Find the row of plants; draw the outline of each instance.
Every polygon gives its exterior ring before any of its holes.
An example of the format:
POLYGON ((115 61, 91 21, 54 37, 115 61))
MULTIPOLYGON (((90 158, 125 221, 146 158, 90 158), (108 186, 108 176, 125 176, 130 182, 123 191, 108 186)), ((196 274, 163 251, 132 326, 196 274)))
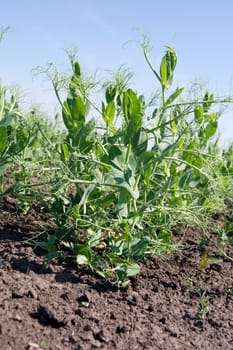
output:
MULTIPOLYGON (((173 87, 173 79, 177 61, 177 54, 173 48, 167 47, 157 70, 150 61, 148 41, 144 40, 141 44, 145 60, 160 88, 153 98, 148 99, 130 87, 130 73, 121 69, 104 82, 96 82, 93 76, 85 76, 75 55, 69 54, 72 76, 64 77, 52 65, 44 70, 50 78, 61 109, 63 127, 58 128, 42 118, 36 108, 27 114, 20 111, 15 95, 6 96, 7 90, 2 88, 0 92, 0 168, 2 197, 10 191, 16 193, 18 201, 26 209, 43 199, 51 213, 54 223, 35 245, 47 250, 47 259, 72 257, 79 264, 84 264, 103 278, 114 280, 124 287, 129 277, 139 272, 139 261, 149 256, 170 253, 179 247, 173 243, 172 233, 177 224, 201 226, 205 230, 213 214, 226 209, 226 200, 230 203, 233 195, 232 188, 233 153, 231 147, 223 152, 219 147, 217 138, 220 104, 233 102, 231 98, 219 99, 208 91, 189 99, 184 88, 173 87), (7 166, 13 170, 8 186, 7 166)), ((228 231, 231 225, 228 221, 228 231)))

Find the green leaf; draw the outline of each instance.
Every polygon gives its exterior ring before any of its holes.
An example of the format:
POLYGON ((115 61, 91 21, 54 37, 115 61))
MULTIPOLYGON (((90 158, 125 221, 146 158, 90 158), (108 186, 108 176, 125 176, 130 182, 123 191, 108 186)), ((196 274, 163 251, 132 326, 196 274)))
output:
POLYGON ((86 106, 81 97, 77 96, 79 97, 77 97, 73 99, 67 99, 67 103, 68 103, 70 109, 71 115, 73 121, 77 121, 79 124, 83 125, 85 121, 86 110, 86 106))
MULTIPOLYGON (((6 171, 8 166, 9 166, 9 164, 8 160, 4 159, 1 159, 1 156, 0 159, 0 177, 2 177, 6 171)), ((3 179, 0 179, 0 185, 2 180, 3 179)))
POLYGON ((142 112, 141 108, 140 99, 139 99, 134 91, 130 89, 128 89, 126 93, 127 93, 129 104, 128 103, 127 118, 127 126, 125 135, 124 144, 127 145, 130 141, 132 144, 132 140, 134 136, 134 135, 137 131, 142 125, 142 118, 141 114, 142 112))
POLYGON ((76 244, 73 249, 73 251, 76 256, 76 260, 78 264, 91 264, 92 261, 94 257, 94 253, 92 249, 85 245, 80 244, 76 244))
POLYGON ((64 123, 67 129, 70 130, 72 128, 73 124, 72 118, 71 116, 71 112, 68 104, 66 100, 63 104, 62 109, 62 115, 64 123))
POLYGON ((136 119, 137 121, 141 121, 141 107, 140 100, 137 96, 137 95, 132 89, 128 89, 127 92, 130 99, 131 107, 130 114, 130 118, 136 119))
POLYGON ((166 105, 170 105, 171 104, 177 99, 179 95, 183 92, 184 88, 177 88, 173 94, 171 95, 170 96, 167 100, 166 103, 166 105))
POLYGON ((180 177, 179 180, 179 188, 182 189, 189 183, 191 178, 193 174, 193 169, 189 169, 189 170, 183 172, 180 177))
POLYGON ((65 143, 64 142, 61 146, 62 153, 64 157, 64 158, 67 162, 69 159, 69 149, 67 144, 65 143))
POLYGON ((7 133, 7 128, 4 126, 0 126, 0 154, 2 154, 2 153, 6 147, 7 143, 8 136, 7 133))
POLYGON ((23 130, 23 125, 21 129, 20 127, 20 130, 18 130, 16 138, 17 147, 17 151, 19 152, 23 150, 27 145, 29 140, 29 136, 27 132, 25 131, 27 130, 23 130))
POLYGON ((77 60, 74 64, 74 71, 75 75, 79 76, 79 78, 81 74, 81 70, 80 65, 78 61, 77 60))
POLYGON ((151 177, 152 171, 154 167, 154 165, 152 164, 148 164, 144 167, 142 176, 143 182, 149 189, 149 185, 151 181, 151 177))
POLYGON ((47 260, 50 261, 59 257, 61 253, 59 252, 61 251, 50 251, 52 252, 48 252, 48 254, 46 256, 47 260))
POLYGON ((133 121, 132 125, 135 127, 136 125, 136 129, 141 126, 141 109, 140 100, 132 89, 128 89, 128 90, 124 92, 123 99, 123 111, 125 119, 128 123, 129 122, 131 118, 133 121))
POLYGON ((78 220, 79 218, 79 204, 75 204, 73 207, 73 215, 75 220, 78 220))
POLYGON ((172 243, 171 239, 171 235, 170 232, 165 229, 164 229, 160 231, 158 235, 158 239, 162 241, 162 242, 166 244, 170 244, 172 243))
POLYGON ((113 101, 116 95, 116 87, 115 87, 111 85, 108 87, 107 88, 105 93, 105 97, 108 104, 109 103, 113 101))
POLYGON ((133 238, 130 249, 130 257, 133 259, 140 259, 144 257, 145 255, 146 250, 148 246, 149 240, 144 238, 138 237, 140 238, 133 238))
POLYGON ((110 193, 99 202, 100 207, 105 208, 111 206, 115 200, 115 195, 114 193, 110 193))
POLYGON ((5 115, 3 119, 0 121, 0 125, 5 126, 13 125, 11 124, 18 121, 18 120, 17 116, 14 111, 11 112, 5 115))
POLYGON ((217 121, 211 121, 211 123, 210 121, 204 130, 203 136, 206 141, 210 138, 216 133, 218 124, 217 121))
POLYGON ((123 151, 120 147, 116 146, 112 146, 109 151, 109 158, 108 160, 110 165, 116 169, 121 173, 123 172, 125 163, 125 155, 123 151))
MULTIPOLYGON (((103 114, 103 118, 106 124, 111 127, 112 125, 113 127, 113 121, 115 114, 115 106, 114 101, 110 101, 106 107, 107 108, 104 108, 103 114)), ((102 105, 102 111, 104 106, 105 105, 102 105)))
POLYGON ((125 287, 127 286, 129 282, 126 278, 134 276, 140 272, 140 268, 138 264, 125 261, 127 262, 120 264, 119 264, 115 270, 117 276, 118 282, 121 287, 125 287))
POLYGON ((56 245, 57 239, 56 235, 49 235, 48 241, 47 242, 43 241, 38 242, 36 243, 36 247, 40 247, 46 250, 50 253, 54 253, 55 252, 56 254, 57 250, 57 246, 56 245))
POLYGON ((143 166, 147 165, 145 164, 150 164, 153 159, 156 155, 156 152, 152 151, 147 151, 143 153, 140 156, 140 161, 139 166, 141 167, 143 163, 143 166))
POLYGON ((212 93, 206 92, 203 99, 203 108, 205 113, 207 113, 211 106, 214 100, 214 95, 212 93))
POLYGON ((132 177, 130 182, 132 183, 130 185, 128 182, 124 181, 121 185, 121 187, 127 191, 133 199, 137 200, 139 197, 139 191, 138 186, 135 186, 135 179, 132 177))
POLYGON ((201 105, 197 105, 195 108, 194 112, 195 120, 200 123, 201 123, 204 117, 204 111, 202 106, 201 105))
POLYGON ((133 150, 137 156, 139 156, 144 152, 147 150, 148 142, 148 135, 146 131, 144 129, 140 128, 134 133, 132 140, 132 144, 133 150))
POLYGON ((131 108, 129 94, 128 96, 128 91, 126 91, 123 93, 122 104, 122 108, 124 117, 126 121, 128 121, 130 116, 131 111, 130 108, 131 108))
POLYGON ((197 186, 200 182, 200 177, 196 177, 195 179, 191 180, 190 180, 189 184, 188 184, 190 188, 194 188, 197 187, 197 186))
POLYGON ((131 277, 137 275, 140 271, 140 266, 138 264, 134 263, 131 263, 127 265, 126 270, 126 275, 127 277, 131 277))
POLYGON ((204 117, 204 119, 206 122, 211 121, 217 121, 219 117, 219 115, 216 111, 216 113, 209 114, 205 114, 204 117))
POLYGON ((163 149, 159 157, 161 160, 166 157, 168 156, 172 156, 175 152, 178 147, 179 147, 180 143, 181 142, 182 142, 183 135, 181 134, 175 142, 168 145, 168 146, 163 149))
POLYGON ((87 265, 89 262, 88 258, 84 255, 79 254, 76 256, 76 260, 77 264, 83 265, 81 264, 87 265))
POLYGON ((119 195, 118 202, 116 205, 116 211, 117 211, 119 216, 122 217, 128 217, 128 204, 130 197, 128 191, 123 188, 120 191, 119 195))
POLYGON ((29 141, 29 137, 26 132, 27 131, 23 130, 23 126, 19 124, 19 128, 20 129, 16 130, 16 135, 14 141, 12 139, 12 141, 8 150, 8 151, 11 155, 15 155, 21 152, 27 145, 29 141))
POLYGON ((167 85, 167 64, 166 57, 165 55, 162 59, 160 67, 160 72, 161 82, 163 89, 165 89, 167 85))
POLYGON ((95 127, 95 125, 94 120, 90 120, 82 126, 79 125, 79 123, 75 123, 73 127, 69 129, 69 136, 72 140, 72 143, 74 147, 78 147, 80 148, 80 152, 84 153, 88 153, 92 147, 94 143, 94 135, 92 134, 95 127))

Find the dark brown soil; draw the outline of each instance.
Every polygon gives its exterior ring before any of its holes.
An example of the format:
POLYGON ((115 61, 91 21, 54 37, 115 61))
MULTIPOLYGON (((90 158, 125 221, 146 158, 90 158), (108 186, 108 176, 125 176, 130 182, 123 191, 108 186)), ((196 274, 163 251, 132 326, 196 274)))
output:
MULTIPOLYGON (((217 239, 216 235, 209 233, 208 237, 195 230, 188 230, 182 237, 185 249, 167 257, 151 259, 141 263, 141 273, 133 278, 126 289, 120 289, 115 286, 97 279, 82 267, 70 267, 53 263, 46 268, 43 264, 43 256, 37 252, 24 240, 32 237, 41 232, 41 226, 49 219, 47 214, 32 210, 25 216, 18 216, 10 212, 9 207, 1 210, 0 217, 0 350, 38 350, 46 349, 57 350, 117 349, 124 350, 191 349, 233 350, 233 287, 232 262, 220 255, 216 247, 217 239), (200 245, 200 239, 206 240, 205 245, 209 257, 221 260, 201 267, 200 262, 204 252, 200 245), (199 308, 201 294, 209 309, 208 313, 202 317, 199 308)), ((228 242, 228 255, 233 256, 232 242, 228 242)))

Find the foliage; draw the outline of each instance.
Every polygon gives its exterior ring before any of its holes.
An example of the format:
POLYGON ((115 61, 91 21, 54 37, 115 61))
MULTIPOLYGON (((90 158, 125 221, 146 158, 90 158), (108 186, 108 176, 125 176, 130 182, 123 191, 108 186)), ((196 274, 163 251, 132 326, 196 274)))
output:
POLYGON ((23 115, 20 113, 16 97, 13 93, 9 95, 7 89, 0 86, 0 176, 1 190, 3 190, 3 177, 9 165, 13 163, 17 164, 24 150, 29 143, 30 137, 30 132, 27 126, 23 115))
POLYGON ((178 224, 192 224, 205 226, 207 216, 225 206, 224 201, 227 197, 232 197, 232 147, 222 153, 215 137, 218 128, 219 114, 216 110, 215 105, 228 100, 218 100, 207 90, 201 98, 185 101, 183 87, 173 87, 173 79, 177 61, 177 54, 173 48, 167 47, 157 70, 150 61, 148 46, 145 40, 142 47, 145 58, 160 87, 161 93, 157 98, 148 102, 144 97, 129 87, 130 73, 121 69, 106 82, 101 82, 102 92, 96 89, 98 85, 92 77, 85 76, 75 55, 69 54, 72 71, 70 79, 61 75, 52 66, 45 70, 51 80, 61 108, 64 131, 59 131, 48 122, 40 118, 35 110, 30 113, 30 118, 22 116, 13 97, 7 103, 5 90, 1 89, 0 148, 1 153, 0 166, 2 176, 6 170, 6 166, 22 154, 18 182, 24 195, 38 193, 41 185, 47 188, 45 198, 51 209, 55 225, 55 230, 48 230, 48 237, 39 241, 36 245, 48 250, 47 259, 62 258, 72 255, 78 264, 87 264, 92 271, 105 278, 113 279, 123 286, 127 284, 128 277, 135 275, 139 270, 138 262, 148 256, 169 253, 179 248, 172 242, 172 230, 178 224), (97 104, 92 96, 97 90, 97 104), (29 182, 33 179, 37 179, 35 185, 29 182), (66 100, 61 99, 65 91, 66 100), (102 95, 102 102, 98 99, 102 95))
POLYGON ((205 292, 201 292, 203 293, 200 293, 200 299, 198 309, 201 316, 201 319, 204 320, 205 320, 207 313, 208 315, 209 309, 209 303, 210 302, 206 301, 205 296, 205 292))

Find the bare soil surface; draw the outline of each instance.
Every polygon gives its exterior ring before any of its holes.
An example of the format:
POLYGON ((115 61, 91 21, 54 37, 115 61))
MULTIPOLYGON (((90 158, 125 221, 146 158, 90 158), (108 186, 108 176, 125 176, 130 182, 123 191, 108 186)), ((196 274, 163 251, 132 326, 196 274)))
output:
MULTIPOLYGON (((0 350, 7 350, 59 350, 77 350, 102 349, 139 350, 144 349, 153 350, 188 349, 233 350, 233 263, 219 253, 218 237, 210 231, 207 236, 195 229, 184 230, 179 236, 183 243, 184 249, 169 256, 152 258, 141 263, 141 273, 132 279, 125 290, 98 279, 83 267, 52 263, 47 267, 43 264, 44 257, 41 251, 36 251, 26 240, 35 236, 42 231, 42 225, 49 220, 48 214, 38 210, 31 210, 24 216, 15 214, 12 209, 14 205, 8 200, 5 206, 0 211, 0 350), (213 263, 203 264, 204 248, 207 252, 209 259, 218 259, 213 263), (204 304, 208 306, 208 312, 201 314, 199 305, 202 295, 204 304)), ((228 241, 227 254, 233 258, 232 241, 228 241)))

